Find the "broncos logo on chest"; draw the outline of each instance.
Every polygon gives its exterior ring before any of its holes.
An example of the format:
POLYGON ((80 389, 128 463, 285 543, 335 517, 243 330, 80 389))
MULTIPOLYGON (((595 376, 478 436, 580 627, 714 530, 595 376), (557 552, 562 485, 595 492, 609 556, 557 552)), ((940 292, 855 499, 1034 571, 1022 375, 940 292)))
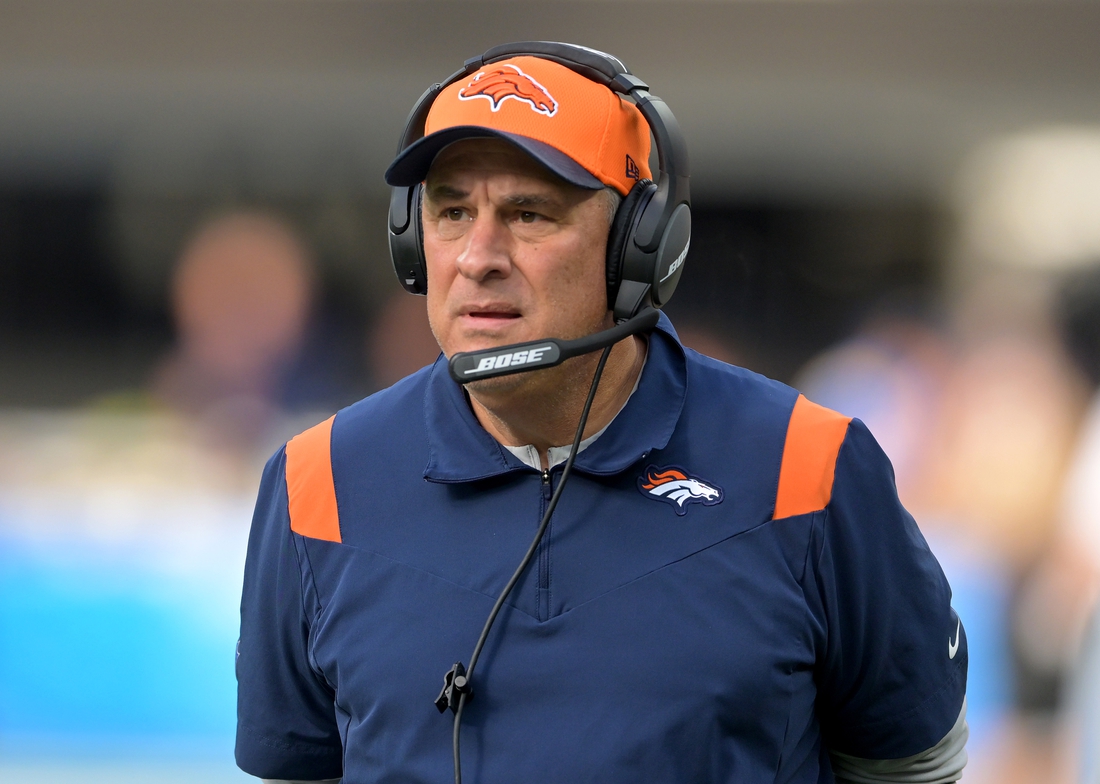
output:
POLYGON ((544 87, 517 67, 510 65, 506 65, 478 73, 473 80, 460 90, 458 96, 460 100, 470 100, 478 98, 484 98, 490 101, 493 112, 497 112, 505 100, 511 98, 528 103, 533 110, 548 117, 553 117, 557 110, 557 102, 544 87))
POLYGON ((650 465, 643 476, 638 478, 638 487, 643 494, 655 499, 664 501, 672 505, 678 515, 686 515, 688 503, 697 503, 707 506, 712 506, 722 502, 724 495, 721 488, 689 475, 682 469, 675 467, 660 468, 650 465))

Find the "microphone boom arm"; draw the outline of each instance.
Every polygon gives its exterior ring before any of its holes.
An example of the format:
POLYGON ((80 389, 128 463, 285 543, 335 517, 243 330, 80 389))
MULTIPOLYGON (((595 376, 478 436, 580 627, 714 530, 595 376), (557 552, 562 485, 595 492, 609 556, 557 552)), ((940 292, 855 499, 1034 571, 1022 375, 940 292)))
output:
POLYGON ((449 373, 457 383, 462 384, 477 380, 556 366, 568 359, 605 348, 631 335, 652 330, 659 320, 659 311, 653 308, 645 308, 637 315, 609 329, 584 337, 572 340, 551 338, 508 345, 479 351, 455 353, 449 360, 449 373))

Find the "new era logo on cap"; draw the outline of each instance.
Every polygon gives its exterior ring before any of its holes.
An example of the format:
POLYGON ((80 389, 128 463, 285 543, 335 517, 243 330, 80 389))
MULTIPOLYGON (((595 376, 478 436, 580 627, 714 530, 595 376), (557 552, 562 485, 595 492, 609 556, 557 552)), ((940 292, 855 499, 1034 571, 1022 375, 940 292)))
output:
POLYGON ((625 173, 627 177, 633 180, 638 181, 641 175, 640 171, 636 163, 629 154, 626 157, 626 164, 625 173))
POLYGON ((459 100, 471 100, 482 98, 489 100, 494 112, 498 111, 505 100, 511 98, 528 103, 533 110, 548 117, 553 117, 557 111, 557 102, 544 87, 515 65, 505 64, 489 70, 479 72, 458 94, 459 100))

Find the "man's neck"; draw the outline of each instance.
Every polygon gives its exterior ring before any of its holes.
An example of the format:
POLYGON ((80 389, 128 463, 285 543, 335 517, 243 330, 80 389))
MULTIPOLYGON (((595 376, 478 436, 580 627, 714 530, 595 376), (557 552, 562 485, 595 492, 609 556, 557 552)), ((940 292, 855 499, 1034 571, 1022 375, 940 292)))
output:
MULTIPOLYGON (((555 378, 544 375, 539 384, 530 384, 507 395, 485 395, 470 391, 470 401, 475 415, 484 428, 500 443, 512 446, 533 445, 538 451, 544 469, 549 467, 548 450, 552 447, 572 443, 599 357, 598 352, 549 370, 558 371, 555 378)), ((634 336, 615 345, 607 361, 583 434, 585 438, 604 429, 625 405, 644 365, 647 347, 644 339, 634 336)), ((550 374, 545 370, 539 374, 550 374)))

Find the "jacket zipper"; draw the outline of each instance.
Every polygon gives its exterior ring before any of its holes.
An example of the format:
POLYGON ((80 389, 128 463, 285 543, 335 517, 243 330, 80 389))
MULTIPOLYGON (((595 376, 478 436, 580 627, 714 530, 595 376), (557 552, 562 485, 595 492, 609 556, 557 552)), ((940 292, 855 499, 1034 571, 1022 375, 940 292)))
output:
MULTIPOLYGON (((537 618, 542 622, 549 618, 549 605, 550 593, 549 589, 550 553, 550 542, 553 522, 551 521, 539 545, 537 556, 536 605, 537 618)), ((552 493, 552 480, 551 473, 548 468, 542 472, 541 479, 542 501, 540 505, 540 520, 546 509, 552 493)))

